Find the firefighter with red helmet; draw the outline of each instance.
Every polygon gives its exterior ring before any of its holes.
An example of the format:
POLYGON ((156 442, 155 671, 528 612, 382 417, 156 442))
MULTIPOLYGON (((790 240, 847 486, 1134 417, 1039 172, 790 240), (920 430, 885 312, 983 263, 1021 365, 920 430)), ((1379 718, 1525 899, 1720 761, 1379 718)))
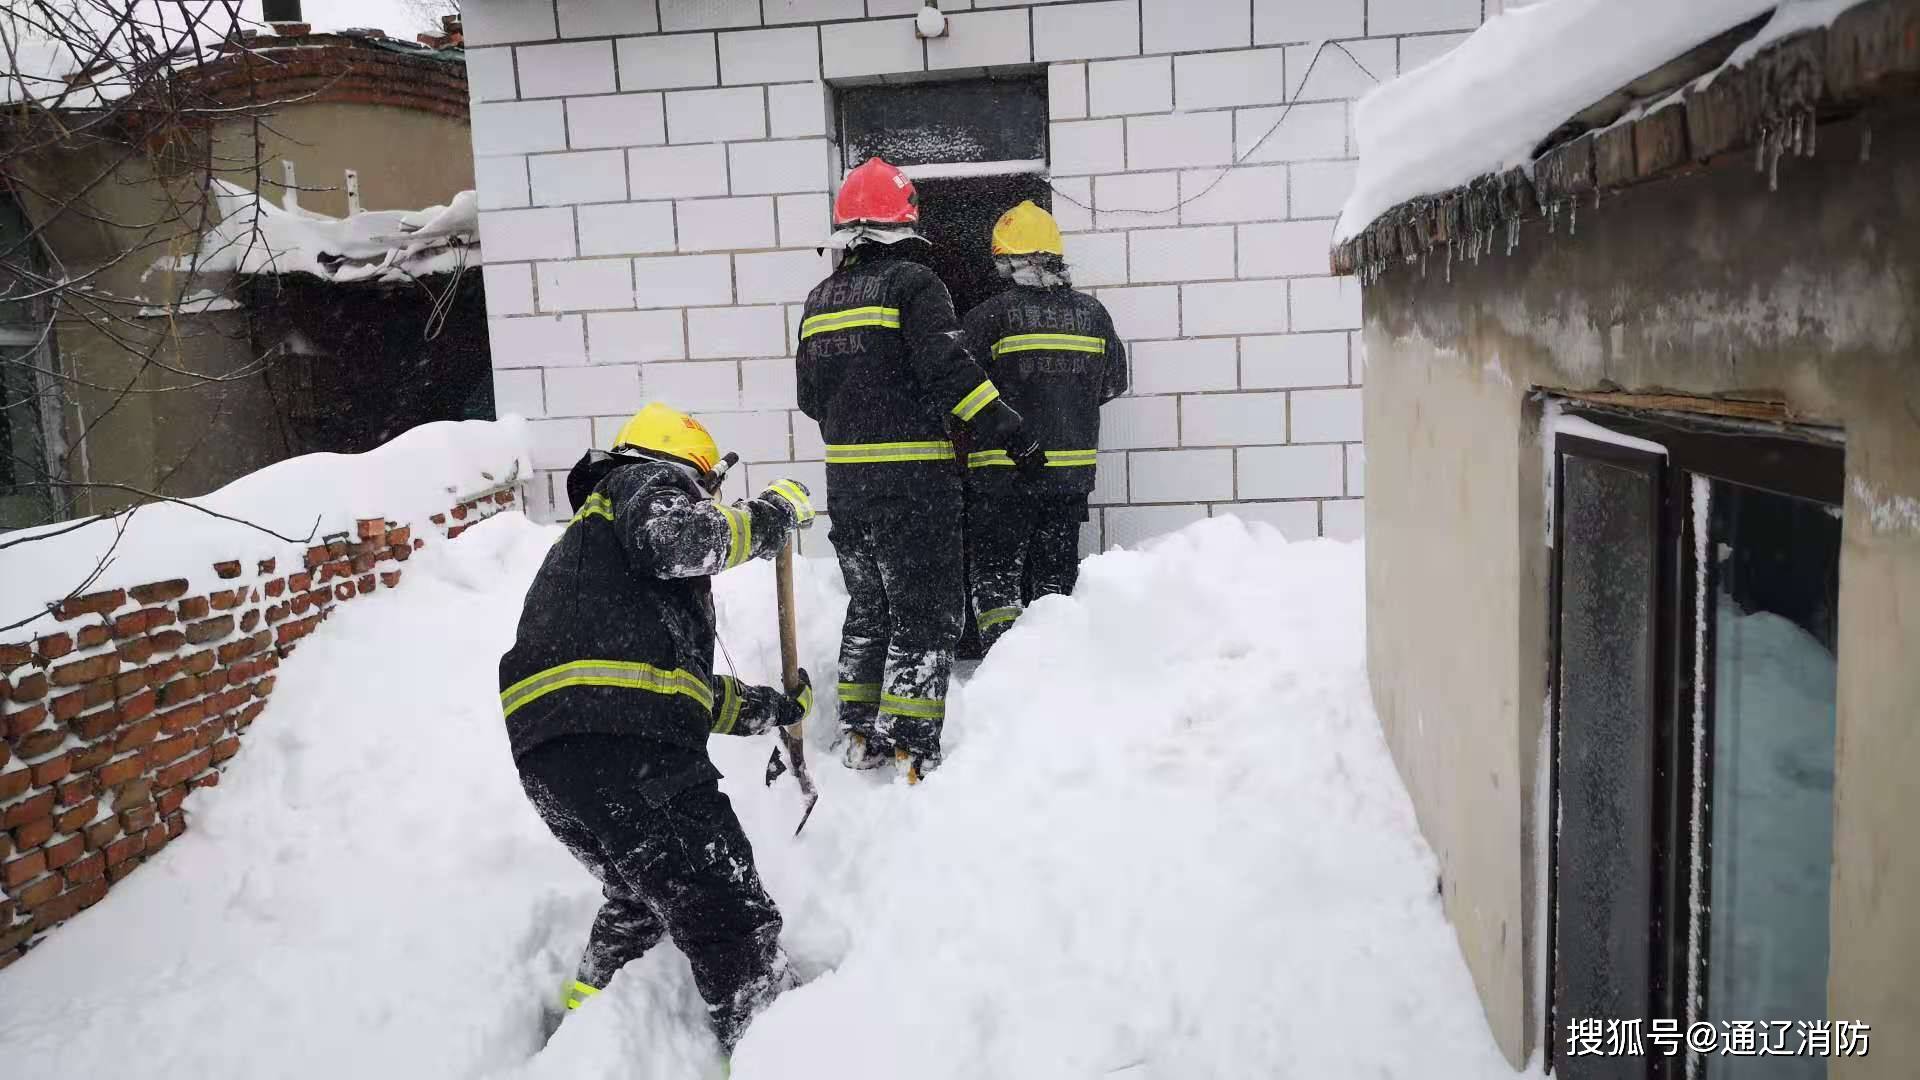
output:
POLYGON ((965 347, 948 290, 933 271, 914 260, 927 242, 918 232, 917 194, 909 177, 876 157, 850 172, 835 199, 832 246, 844 252, 834 273, 813 289, 806 303, 797 354, 798 405, 822 426, 833 544, 850 594, 841 647, 838 691, 847 765, 862 769, 899 761, 912 783, 938 764, 948 678, 966 611, 962 556, 962 463, 956 462, 954 437, 963 433, 971 446, 1001 448, 1023 471, 1044 467, 1045 455, 965 347))

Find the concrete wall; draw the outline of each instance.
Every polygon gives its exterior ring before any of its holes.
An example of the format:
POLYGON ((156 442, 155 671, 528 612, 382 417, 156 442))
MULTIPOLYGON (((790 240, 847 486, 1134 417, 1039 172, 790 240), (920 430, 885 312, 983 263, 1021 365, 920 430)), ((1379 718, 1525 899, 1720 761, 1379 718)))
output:
MULTIPOLYGON (((363 210, 414 209, 447 202, 454 194, 474 187, 471 137, 467 123, 435 113, 395 107, 331 102, 315 102, 279 108, 269 124, 257 128, 249 121, 234 122, 219 129, 217 151, 226 161, 251 161, 255 136, 268 180, 281 180, 280 160, 293 160, 301 188, 333 188, 299 192, 301 208, 341 218, 348 213, 343 171, 357 170, 363 210)), ((279 203, 282 189, 268 185, 268 198, 279 203)), ((236 176, 229 179, 251 189, 251 176, 236 176)))
POLYGON ((1871 1057, 1835 1064, 1836 1078, 1910 1076, 1920 999, 1910 968, 1920 946, 1920 864, 1909 831, 1920 815, 1920 728, 1914 722, 1920 674, 1920 428, 1920 115, 1885 108, 1820 129, 1816 159, 1782 159, 1776 193, 1744 154, 1702 173, 1655 182, 1579 208, 1577 234, 1528 223, 1516 252, 1453 265, 1396 265, 1365 293, 1369 660, 1377 708, 1427 835, 1442 860, 1445 901, 1501 1045, 1515 1063, 1537 1048, 1541 1022, 1536 789, 1547 694, 1549 553, 1544 541, 1546 488, 1534 388, 1651 390, 1781 396, 1808 421, 1844 426, 1847 442, 1840 609, 1835 858, 1832 899, 1831 1016, 1871 1022, 1882 1042, 1871 1057))
POLYGON ((823 449, 817 426, 794 409, 792 352, 801 300, 830 266, 812 250, 828 230, 829 193, 841 177, 830 115, 830 84, 890 78, 963 78, 1001 70, 1045 70, 1052 123, 1049 167, 1075 279, 1107 302, 1132 350, 1135 393, 1106 408, 1089 546, 1133 542, 1229 507, 1298 536, 1359 534, 1364 467, 1359 428, 1357 286, 1326 274, 1331 223, 1352 182, 1351 98, 1397 74, 1445 52, 1481 21, 1482 0, 1097 0, 1053 3, 949 2, 949 36, 923 44, 911 31, 918 0, 557 0, 475 0, 464 7, 498 407, 532 416, 546 482, 648 397, 698 412, 748 463, 744 484, 786 473, 819 482, 823 449), (1238 158, 1246 163, 1178 212, 1146 213, 1197 195, 1238 158), (1312 70, 1310 41, 1337 38, 1312 70))

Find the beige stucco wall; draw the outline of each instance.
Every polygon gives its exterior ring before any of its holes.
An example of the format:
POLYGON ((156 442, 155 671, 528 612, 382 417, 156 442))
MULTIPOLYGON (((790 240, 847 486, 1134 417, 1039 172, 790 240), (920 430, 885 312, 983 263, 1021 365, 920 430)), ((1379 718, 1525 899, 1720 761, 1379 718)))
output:
POLYGON ((1911 968, 1920 951, 1920 860, 1910 832, 1920 813, 1920 525, 1920 127, 1914 110, 1877 109, 1862 119, 1822 126, 1817 159, 1783 159, 1776 193, 1744 156, 1707 172, 1656 183, 1580 207, 1577 235, 1528 224, 1517 251, 1453 265, 1395 266, 1365 294, 1369 660, 1377 708, 1427 835, 1442 861, 1446 905, 1501 1046, 1516 1064, 1537 1049, 1541 1027, 1536 782, 1547 691, 1549 552, 1544 541, 1546 496, 1536 388, 1745 392, 1783 397, 1801 417, 1845 428, 1848 489, 1843 520, 1830 1015, 1874 1024, 1873 1054, 1835 1065, 1836 1078, 1911 1077, 1920 1047, 1920 995, 1911 968), (1871 157, 1862 160, 1863 131, 1872 127, 1871 157))
MULTIPOLYGON (((279 107, 265 124, 237 121, 219 129, 217 151, 228 162, 250 161, 257 131, 268 200, 279 203, 283 194, 280 160, 292 160, 301 189, 330 188, 334 190, 301 190, 298 197, 301 208, 342 218, 348 211, 343 173, 350 168, 358 172, 362 210, 413 209, 447 202, 454 194, 474 187, 471 133, 466 120, 392 106, 320 102, 279 107)), ((253 189, 251 175, 228 174, 226 180, 253 189)))

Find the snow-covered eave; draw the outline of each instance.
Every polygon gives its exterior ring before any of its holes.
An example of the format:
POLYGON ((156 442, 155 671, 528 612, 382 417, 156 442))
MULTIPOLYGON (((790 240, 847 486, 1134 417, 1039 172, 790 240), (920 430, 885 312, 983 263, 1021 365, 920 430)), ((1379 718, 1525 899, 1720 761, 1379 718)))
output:
POLYGON ((1432 252, 1463 254, 1491 249, 1495 237, 1525 221, 1570 213, 1580 199, 1684 173, 1743 151, 1765 150, 1767 159, 1812 146, 1812 128, 1821 120, 1853 112, 1874 101, 1920 94, 1920 0, 1832 0, 1803 7, 1832 13, 1826 25, 1781 24, 1782 16, 1717 66, 1650 104, 1631 110, 1609 126, 1585 132, 1549 148, 1523 166, 1484 173, 1466 184, 1399 203, 1332 247, 1329 265, 1337 274, 1359 274, 1368 284, 1395 261, 1414 262, 1432 252))

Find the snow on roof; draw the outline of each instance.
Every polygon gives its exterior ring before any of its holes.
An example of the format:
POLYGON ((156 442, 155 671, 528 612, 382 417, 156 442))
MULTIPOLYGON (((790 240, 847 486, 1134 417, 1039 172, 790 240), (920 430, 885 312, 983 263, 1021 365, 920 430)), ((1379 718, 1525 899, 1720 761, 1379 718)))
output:
POLYGON ((1858 0, 1553 0, 1497 14, 1455 50, 1371 92, 1357 105, 1356 122, 1359 162, 1354 190, 1343 207, 1333 240, 1337 246, 1356 236, 1387 211, 1413 198, 1449 191, 1484 175, 1530 165, 1540 142, 1576 113, 1724 31, 1775 10, 1772 21, 1727 62, 1737 67, 1766 44, 1794 32, 1827 23, 1858 0))
POLYGON ((271 203, 256 193, 223 180, 212 181, 221 220, 203 235, 197 258, 161 260, 168 269, 216 274, 304 274, 335 282, 401 282, 426 275, 453 272, 478 261, 477 198, 473 190, 457 193, 447 206, 437 205, 414 211, 366 211, 341 218, 271 203))

